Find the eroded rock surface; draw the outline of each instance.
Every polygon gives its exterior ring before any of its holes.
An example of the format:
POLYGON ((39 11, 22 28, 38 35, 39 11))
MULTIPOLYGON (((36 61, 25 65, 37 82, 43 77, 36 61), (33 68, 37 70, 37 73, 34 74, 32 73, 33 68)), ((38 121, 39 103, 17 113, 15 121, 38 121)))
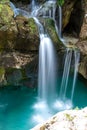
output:
POLYGON ((60 129, 61 130, 87 130, 87 107, 81 110, 66 110, 62 112, 59 112, 59 113, 55 115, 47 121, 41 125, 39 125, 32 129, 30 130, 56 130, 60 129))

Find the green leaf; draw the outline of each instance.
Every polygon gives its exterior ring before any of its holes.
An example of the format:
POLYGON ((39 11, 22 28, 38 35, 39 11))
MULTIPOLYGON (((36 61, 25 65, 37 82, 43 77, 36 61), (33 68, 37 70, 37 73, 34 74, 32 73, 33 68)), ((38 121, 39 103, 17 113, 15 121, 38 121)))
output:
POLYGON ((61 6, 64 4, 64 0, 57 0, 57 4, 61 6))

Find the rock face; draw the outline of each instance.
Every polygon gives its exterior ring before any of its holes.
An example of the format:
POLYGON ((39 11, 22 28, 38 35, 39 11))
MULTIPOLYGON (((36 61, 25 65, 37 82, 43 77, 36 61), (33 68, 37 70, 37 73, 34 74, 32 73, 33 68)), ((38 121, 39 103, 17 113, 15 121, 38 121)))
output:
POLYGON ((80 37, 78 43, 77 41, 77 45, 80 50, 81 54, 81 58, 79 68, 79 73, 81 73, 87 80, 87 1, 85 0, 84 0, 83 7, 85 10, 84 20, 81 28, 80 37))
MULTIPOLYGON (((40 41, 39 35, 38 28, 33 18, 27 18, 21 15, 14 17, 14 13, 10 6, 10 4, 9 0, 4 0, 0 1, 0 58, 0 66, 1 70, 0 81, 1 84, 6 84, 10 83, 9 77, 11 77, 11 72, 13 76, 17 74, 21 78, 16 79, 16 82, 19 82, 21 79, 27 78, 26 74, 24 74, 26 71, 25 67, 31 63, 34 69, 33 63, 34 64, 38 62, 38 53, 40 41), (8 70, 11 70, 9 74, 8 70), (17 68, 17 72, 16 70, 17 68)), ((87 31, 86 33, 87 27, 87 12, 86 8, 87 4, 86 0, 83 3, 85 9, 85 13, 84 20, 82 27, 81 26, 82 21, 81 22, 78 28, 79 28, 77 32, 75 30, 75 32, 79 34, 79 32, 80 32, 80 38, 78 43, 77 44, 77 45, 81 52, 81 59, 79 68, 79 72, 86 78, 87 78, 87 44, 86 46, 87 40, 87 31), (80 31, 80 27, 81 29, 81 33, 80 31)), ((74 20, 72 24, 71 22, 72 20, 73 19, 77 17, 73 15, 79 10, 81 11, 83 12, 81 5, 77 8, 76 4, 77 5, 81 4, 81 0, 80 1, 76 0, 71 1, 69 0, 65 0, 65 3, 63 7, 63 29, 65 29, 68 24, 73 25, 73 23, 77 23, 79 23, 74 20), (81 6, 81 10, 80 9, 81 6)), ((45 29, 49 34, 53 42, 56 49, 61 56, 64 52, 61 54, 61 50, 64 50, 64 46, 63 45, 59 39, 55 29, 55 25, 53 20, 49 18, 40 18, 40 20, 43 24, 45 29)), ((18 7, 22 6, 24 3, 24 10, 27 6, 27 3, 30 2, 31 4, 31 1, 23 0, 22 1, 18 0, 12 0, 12 3, 13 1, 16 5, 18 2, 18 7)), ((45 1, 39 0, 37 1, 42 3, 45 1)), ((83 13, 81 13, 81 21, 83 16, 83 13)))
POLYGON ((63 32, 65 32, 69 34, 71 34, 75 37, 79 37, 80 31, 81 31, 81 27, 83 22, 84 14, 84 10, 82 2, 82 0, 77 0, 73 1, 70 1, 72 2, 67 1, 64 6, 63 9, 64 7, 63 11, 64 15, 63 13, 63 32), (64 10, 67 9, 67 6, 69 6, 68 11, 64 10), (69 11, 70 10, 72 11, 69 11))
POLYGON ((63 27, 64 29, 69 22, 70 17, 73 10, 73 7, 76 1, 77 0, 70 1, 72 0, 65 0, 63 7, 63 27))
MULTIPOLYGON (((17 83, 16 84, 20 83, 21 80, 29 78, 29 75, 31 75, 30 69, 28 75, 27 70, 30 68, 32 72, 36 73, 38 66, 37 68, 35 67, 35 63, 37 67, 38 59, 38 53, 40 41, 39 35, 38 28, 33 18, 27 18, 21 15, 14 17, 14 13, 10 6, 10 4, 9 0, 7 1, 4 0, 3 3, 1 0, 0 5, 0 74, 1 72, 0 79, 0 85, 13 84, 17 83), (35 68, 37 69, 35 70, 34 70, 35 68), (13 79, 15 80, 12 80, 13 79)), ((49 32, 50 38, 51 36, 55 47, 59 50, 64 48, 59 39, 55 30, 55 28, 54 21, 51 19, 49 19, 44 21, 44 24, 48 27, 47 31, 49 32)), ((24 3, 27 4, 27 1, 24 3)), ((22 1, 23 3, 25 2, 23 1, 22 1)), ((16 2, 18 1, 13 1, 16 2)))
POLYGON ((41 125, 39 125, 32 129, 30 130, 56 130, 60 129, 61 130, 80 130, 84 129, 82 130, 87 130, 87 115, 86 117, 87 113, 87 107, 81 110, 66 110, 62 112, 59 112, 59 113, 55 115, 47 121, 41 125))
POLYGON ((8 49, 10 50, 12 49, 23 50, 27 51, 38 50, 39 42, 39 37, 37 25, 36 25, 34 20, 32 18, 28 19, 25 18, 21 16, 20 18, 20 16, 14 19, 14 14, 11 8, 10 9, 10 5, 9 2, 6 6, 6 4, 0 4, 0 17, 1 15, 0 20, 0 49, 4 49, 4 50, 8 49), (7 16, 8 14, 8 18, 7 16))

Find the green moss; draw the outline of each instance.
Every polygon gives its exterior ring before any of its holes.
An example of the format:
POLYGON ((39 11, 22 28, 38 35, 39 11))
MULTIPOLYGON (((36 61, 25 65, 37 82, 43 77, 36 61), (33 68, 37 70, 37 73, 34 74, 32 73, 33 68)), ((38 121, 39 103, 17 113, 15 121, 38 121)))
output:
POLYGON ((0 0, 1 5, 2 4, 9 3, 9 0, 0 0))
POLYGON ((13 73, 18 69, 16 68, 10 68, 10 67, 6 69, 6 74, 8 75, 13 73))
POLYGON ((28 24, 30 31, 30 33, 35 34, 33 33, 37 32, 38 29, 36 24, 33 18, 30 18, 28 22, 30 22, 28 24))
POLYGON ((5 71, 4 67, 0 67, 0 75, 1 77, 4 73, 5 75, 5 71))
POLYGON ((21 70, 20 68, 20 70, 22 74, 22 80, 27 78, 26 71, 26 70, 22 68, 21 70))
POLYGON ((78 110, 79 110, 78 106, 73 109, 78 110))
POLYGON ((0 2, 0 23, 4 24, 8 23, 9 25, 12 19, 13 13, 13 12, 8 4, 1 4, 0 2))
POLYGON ((57 4, 61 6, 64 4, 64 0, 57 0, 57 4))
POLYGON ((75 118, 73 117, 69 114, 66 113, 65 115, 68 120, 71 121, 75 118))
POLYGON ((63 46, 63 44, 61 44, 61 42, 59 38, 55 28, 55 24, 53 20, 48 18, 45 19, 45 25, 46 23, 45 27, 47 30, 47 31, 53 42, 56 46, 57 50, 59 47, 60 46, 62 45, 63 46))

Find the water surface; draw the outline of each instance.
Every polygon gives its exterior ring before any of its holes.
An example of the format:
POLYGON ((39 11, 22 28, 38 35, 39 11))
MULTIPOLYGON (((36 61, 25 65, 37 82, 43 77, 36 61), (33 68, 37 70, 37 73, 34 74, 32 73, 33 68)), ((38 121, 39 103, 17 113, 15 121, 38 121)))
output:
MULTIPOLYGON (((60 88, 59 82, 61 81, 61 77, 59 78, 58 79, 57 89, 57 93, 55 101, 53 102, 49 100, 49 102, 45 102, 38 99, 37 93, 37 89, 35 88, 30 88, 26 86, 18 86, 20 87, 13 86, 9 86, 1 88, 0 89, 0 130, 29 130, 37 124, 42 121, 49 118, 51 116, 57 112, 61 110, 70 108, 71 107, 75 108, 76 107, 82 108, 86 106, 87 106, 87 86, 86 86, 78 79, 76 84, 74 96, 73 101, 73 103, 72 104, 70 100, 71 96, 71 91, 70 87, 72 83, 72 75, 69 79, 69 81, 66 95, 66 99, 64 102, 59 99, 58 94, 59 86, 60 88), (66 104, 63 103, 67 102, 66 103, 66 104)), ((50 89, 49 92, 50 94, 50 89)))

